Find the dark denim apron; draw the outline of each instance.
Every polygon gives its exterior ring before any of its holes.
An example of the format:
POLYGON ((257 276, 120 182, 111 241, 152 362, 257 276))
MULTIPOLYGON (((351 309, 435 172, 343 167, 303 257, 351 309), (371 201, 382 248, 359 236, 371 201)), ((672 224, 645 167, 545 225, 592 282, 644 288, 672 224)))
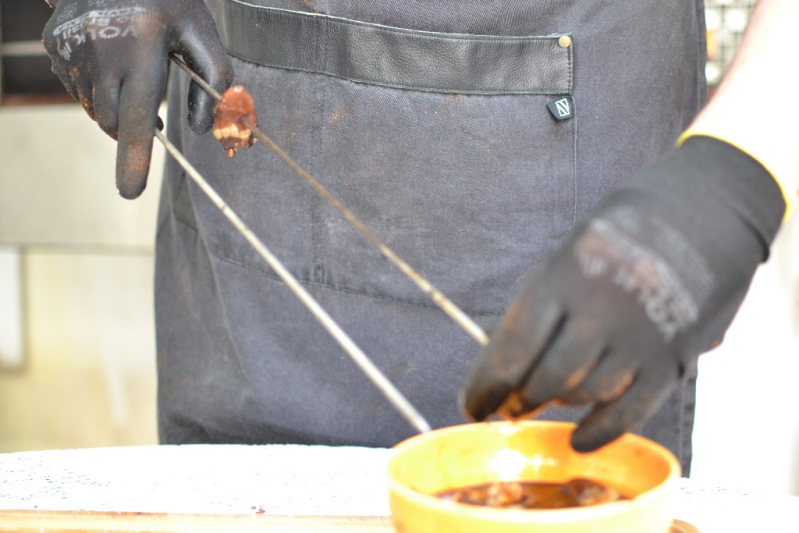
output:
MULTIPOLYGON (((559 245, 602 196, 672 144, 699 108, 704 90, 702 1, 603 2, 599 0, 461 1, 290 0, 242 2, 208 0, 223 39, 234 59, 236 82, 247 86, 256 101, 261 128, 403 257, 487 329, 511 301, 524 275, 559 245), (558 121, 566 103, 572 116, 558 121)), ((390 446, 412 435, 412 430, 257 255, 171 160, 167 165, 158 225, 156 283, 160 437, 163 443, 304 443, 390 446)), ((341 217, 262 145, 228 158, 211 135, 195 136, 185 124, 186 75, 172 72, 168 134, 232 207, 436 428, 464 422, 455 399, 479 347, 341 217)), ((695 388, 693 378, 640 431, 671 448, 688 468, 695 388)), ((549 410, 546 417, 575 419, 579 411, 549 410)))

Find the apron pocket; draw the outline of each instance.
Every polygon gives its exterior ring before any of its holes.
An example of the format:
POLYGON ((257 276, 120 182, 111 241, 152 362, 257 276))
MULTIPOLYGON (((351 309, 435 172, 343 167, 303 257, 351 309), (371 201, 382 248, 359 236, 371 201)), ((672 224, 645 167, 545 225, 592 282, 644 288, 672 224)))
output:
MULTIPOLYGON (((573 42, 568 34, 523 37, 456 34, 401 29, 317 14, 310 14, 222 0, 209 1, 222 38, 236 62, 237 81, 249 88, 259 106, 259 120, 269 135, 412 266, 470 314, 500 315, 528 271, 572 231, 575 217, 575 119, 556 115, 568 103, 573 116, 573 42)), ((300 280, 371 297, 426 306, 435 305, 367 240, 266 150, 256 146, 229 163, 217 162, 219 178, 223 195, 300 280)), ((204 232, 214 254, 248 265, 260 263, 233 230, 210 222, 204 232)))

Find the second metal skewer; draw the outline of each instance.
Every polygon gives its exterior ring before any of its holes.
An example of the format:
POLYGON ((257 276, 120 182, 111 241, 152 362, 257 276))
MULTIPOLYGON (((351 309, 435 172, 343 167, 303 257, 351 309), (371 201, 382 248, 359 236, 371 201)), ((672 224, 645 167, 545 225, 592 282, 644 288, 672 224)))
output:
MULTIPOLYGON (((480 345, 485 347, 488 343, 489 338, 485 331, 463 311, 399 256, 354 214, 342 204, 314 178, 290 157, 255 125, 244 119, 244 125, 288 166, 343 216, 347 220, 379 248, 378 249, 442 309, 445 313, 480 345)), ((217 100, 221 100, 222 95, 212 87, 179 58, 173 54, 169 54, 172 61, 188 74, 192 80, 217 100)))
POLYGON ((164 146, 170 155, 174 158, 201 189, 263 258, 275 272, 337 342, 373 383, 417 431, 423 433, 432 429, 424 418, 346 333, 341 328, 271 252, 255 235, 174 145, 166 137, 162 132, 156 129, 155 136, 164 146))

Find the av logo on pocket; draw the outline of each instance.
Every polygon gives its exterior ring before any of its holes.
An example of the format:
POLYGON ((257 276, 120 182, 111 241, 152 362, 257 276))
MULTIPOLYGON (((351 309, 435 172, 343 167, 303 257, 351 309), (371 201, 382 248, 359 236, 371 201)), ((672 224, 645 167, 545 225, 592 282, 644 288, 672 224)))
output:
POLYGON ((561 121, 575 117, 574 116, 574 104, 571 97, 565 97, 548 103, 547 106, 550 112, 556 120, 561 121))

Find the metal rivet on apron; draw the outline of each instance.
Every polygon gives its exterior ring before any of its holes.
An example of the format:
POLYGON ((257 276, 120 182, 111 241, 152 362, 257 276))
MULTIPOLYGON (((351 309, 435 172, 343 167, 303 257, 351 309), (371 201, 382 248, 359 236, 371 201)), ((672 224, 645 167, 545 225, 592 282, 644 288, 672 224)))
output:
POLYGON ((566 35, 561 35, 558 40, 558 44, 563 48, 568 48, 571 44, 572 41, 570 37, 566 35))

